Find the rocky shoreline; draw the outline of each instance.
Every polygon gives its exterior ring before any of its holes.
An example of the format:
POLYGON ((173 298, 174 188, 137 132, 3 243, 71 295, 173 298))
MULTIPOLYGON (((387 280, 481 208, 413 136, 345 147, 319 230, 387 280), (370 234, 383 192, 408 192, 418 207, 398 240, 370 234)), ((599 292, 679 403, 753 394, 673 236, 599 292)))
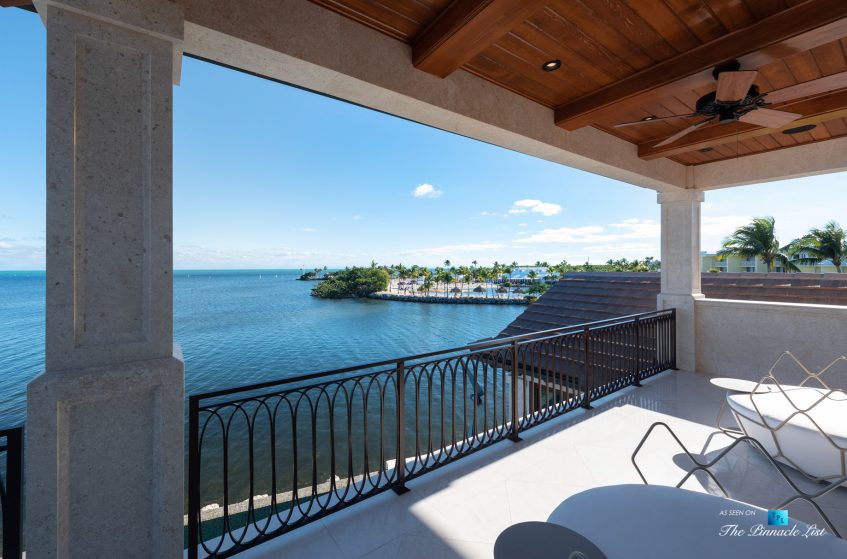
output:
POLYGON ((465 296, 461 297, 454 297, 413 295, 409 295, 382 293, 374 293, 367 297, 373 299, 397 301, 436 304, 489 304, 512 305, 526 305, 530 304, 528 300, 524 298, 519 298, 469 297, 465 296))

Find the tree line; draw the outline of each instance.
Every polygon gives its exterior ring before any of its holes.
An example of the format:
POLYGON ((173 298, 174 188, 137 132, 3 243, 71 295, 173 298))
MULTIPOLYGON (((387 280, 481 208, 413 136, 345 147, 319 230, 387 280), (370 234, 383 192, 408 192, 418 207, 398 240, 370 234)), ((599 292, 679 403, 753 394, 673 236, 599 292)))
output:
POLYGON ((496 261, 490 266, 480 266, 476 259, 468 265, 454 265, 448 258, 442 266, 432 267, 400 264, 380 265, 373 261, 369 267, 349 267, 339 271, 327 271, 326 267, 304 273, 299 279, 324 279, 312 292, 313 296, 328 298, 359 297, 388 289, 397 289, 398 293, 428 295, 441 292, 446 296, 458 296, 470 290, 488 297, 490 290, 483 285, 498 285, 492 296, 510 296, 514 293, 524 295, 532 300, 544 293, 550 284, 570 272, 654 272, 660 270, 660 261, 652 257, 647 257, 642 260, 611 259, 602 264, 586 264, 573 265, 564 260, 556 265, 543 261, 538 261, 533 265, 520 265, 516 262, 507 264, 496 261), (520 268, 530 268, 526 275, 526 290, 516 284, 514 273, 520 268))

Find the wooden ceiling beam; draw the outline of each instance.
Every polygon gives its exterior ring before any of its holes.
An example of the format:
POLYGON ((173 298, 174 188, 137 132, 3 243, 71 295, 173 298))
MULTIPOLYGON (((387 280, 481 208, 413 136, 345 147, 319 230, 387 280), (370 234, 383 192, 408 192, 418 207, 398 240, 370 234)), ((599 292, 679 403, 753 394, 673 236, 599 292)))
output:
POLYGON ((519 3, 512 0, 456 0, 439 15, 413 42, 413 63, 416 68, 443 78, 449 75, 509 32, 533 14, 544 7, 546 0, 523 0, 519 3))
POLYGON ((672 156, 721 145, 731 145, 739 141, 775 133, 784 130, 808 124, 816 124, 840 118, 847 117, 847 89, 807 100, 784 104, 778 107, 781 110, 799 113, 806 116, 777 129, 760 127, 743 123, 710 126, 693 132, 673 144, 658 147, 654 145, 660 140, 652 140, 638 145, 638 154, 642 159, 649 160, 672 156))
POLYGON ((689 90, 715 83, 711 71, 715 66, 736 58, 745 70, 757 69, 766 64, 847 36, 847 3, 843 0, 808 0, 761 21, 663 61, 587 95, 558 107, 555 112, 555 123, 568 130, 574 130, 597 122, 610 115, 640 108, 652 102, 666 98, 681 90, 689 90))
POLYGON ((0 0, 0 7, 29 7, 33 5, 33 0, 0 0))

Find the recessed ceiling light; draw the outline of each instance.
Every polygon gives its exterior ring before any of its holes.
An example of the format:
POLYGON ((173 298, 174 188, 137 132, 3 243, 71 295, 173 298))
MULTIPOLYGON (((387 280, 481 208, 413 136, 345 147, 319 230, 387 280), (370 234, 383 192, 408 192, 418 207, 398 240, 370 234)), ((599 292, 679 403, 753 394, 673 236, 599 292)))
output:
POLYGON ((711 147, 704 147, 706 148, 701 148, 699 151, 702 153, 706 153, 711 151, 714 149, 711 147))
POLYGON ((791 135, 809 131, 817 127, 815 124, 809 124, 805 125, 799 126, 787 129, 783 131, 784 134, 791 135))
POLYGON ((658 117, 654 115, 648 115, 639 120, 644 121, 651 121, 657 119, 658 117))
POLYGON ((557 60, 552 60, 545 62, 542 66, 542 70, 549 72, 557 70, 561 67, 561 60, 555 59, 557 60))

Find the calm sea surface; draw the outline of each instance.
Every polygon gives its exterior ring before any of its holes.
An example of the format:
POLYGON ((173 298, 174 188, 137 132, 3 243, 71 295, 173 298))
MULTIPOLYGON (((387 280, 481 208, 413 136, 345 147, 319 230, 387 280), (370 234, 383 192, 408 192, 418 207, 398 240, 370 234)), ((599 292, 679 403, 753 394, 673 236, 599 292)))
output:
MULTIPOLYGON (((186 389, 188 394, 274 379, 457 346, 498 333, 526 307, 507 305, 445 305, 366 300, 319 300, 308 295, 315 282, 297 282, 298 270, 251 270, 247 271, 177 271, 174 275, 174 338, 183 348, 186 368, 186 389)), ((0 427, 25 421, 25 384, 43 369, 44 322, 44 272, 0 272, 0 427)))

